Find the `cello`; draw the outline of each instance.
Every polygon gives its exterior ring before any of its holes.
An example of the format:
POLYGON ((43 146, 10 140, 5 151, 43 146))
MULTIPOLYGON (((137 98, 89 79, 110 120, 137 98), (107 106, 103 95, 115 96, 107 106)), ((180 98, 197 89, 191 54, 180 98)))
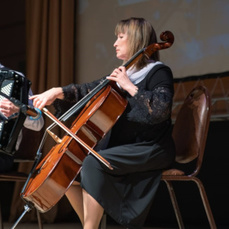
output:
MULTIPOLYGON (((32 169, 32 172, 28 178, 21 192, 21 196, 29 206, 33 206, 43 213, 51 209, 62 197, 77 177, 80 172, 83 161, 88 154, 92 154, 109 168, 112 169, 111 165, 93 149, 107 134, 122 114, 127 106, 127 100, 122 96, 118 87, 107 79, 101 83, 67 112, 59 119, 55 118, 46 108, 42 109, 43 113, 53 120, 55 124, 60 126, 67 134, 61 139, 54 134, 48 129, 47 131, 54 139, 57 143, 39 164, 35 164, 32 169), (70 130, 60 121, 66 121, 67 118, 83 107, 83 109, 72 124, 70 130)), ((167 31, 159 35, 163 43, 154 43, 138 51, 124 66, 127 69, 135 63, 144 55, 149 58, 156 51, 168 48, 174 43, 174 37, 171 32, 167 31)))

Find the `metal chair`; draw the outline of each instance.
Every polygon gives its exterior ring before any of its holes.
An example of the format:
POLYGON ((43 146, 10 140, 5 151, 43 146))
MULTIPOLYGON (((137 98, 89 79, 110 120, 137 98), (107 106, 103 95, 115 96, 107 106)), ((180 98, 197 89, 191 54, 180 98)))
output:
MULTIPOLYGON (((32 144, 28 144, 28 137, 23 137, 24 141, 22 141, 18 152, 15 153, 15 158, 14 163, 30 163, 34 161, 34 159, 35 155, 33 154, 40 141, 41 136, 41 132, 32 131, 25 128, 23 128, 23 134, 32 138, 33 140, 32 144)), ((25 183, 28 177, 28 173, 21 172, 16 169, 9 172, 1 173, 0 174, 0 182, 21 182, 25 183)), ((39 229, 43 229, 43 227, 39 211, 37 210, 36 209, 39 229)), ((0 203, 0 229, 4 229, 3 220, 1 209, 1 201, 0 203)), ((1 184, 2 188, 3 184, 1 184)), ((17 166, 14 167, 17 168, 17 166)))
POLYGON ((196 177, 200 171, 203 159, 205 148, 209 125, 210 119, 210 111, 211 103, 209 94, 208 89, 202 86, 198 86, 191 91, 185 100, 177 116, 173 129, 173 138, 175 143, 176 149, 176 159, 177 165, 182 164, 183 168, 188 164, 192 162, 194 163, 194 168, 191 172, 185 173, 185 169, 180 170, 180 169, 175 168, 164 171, 162 175, 162 180, 166 183, 178 223, 180 229, 184 229, 184 226, 172 183, 174 181, 193 181, 197 185, 205 210, 211 229, 217 229, 214 219, 207 196, 204 186, 200 179, 196 177))

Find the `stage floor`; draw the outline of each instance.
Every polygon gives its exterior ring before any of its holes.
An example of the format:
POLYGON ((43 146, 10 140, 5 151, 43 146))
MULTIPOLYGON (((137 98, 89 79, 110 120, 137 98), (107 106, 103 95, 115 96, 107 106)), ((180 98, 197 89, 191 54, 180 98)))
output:
MULTIPOLYGON (((82 229, 82 227, 80 224, 76 223, 58 223, 60 224, 54 223, 56 224, 43 224, 43 229, 82 229)), ((19 223, 16 227, 15 229, 38 229, 38 224, 34 223, 19 223)), ((188 226, 188 225, 184 228, 189 229, 209 229, 209 226, 188 226)), ((179 227, 144 227, 144 229, 176 229, 179 227)), ((109 225, 108 223, 107 228, 108 229, 125 229, 124 227, 116 225, 109 225)), ((13 225, 9 223, 4 223, 4 229, 11 229, 11 228, 13 225)), ((228 229, 225 227, 221 227, 217 229, 228 229)))

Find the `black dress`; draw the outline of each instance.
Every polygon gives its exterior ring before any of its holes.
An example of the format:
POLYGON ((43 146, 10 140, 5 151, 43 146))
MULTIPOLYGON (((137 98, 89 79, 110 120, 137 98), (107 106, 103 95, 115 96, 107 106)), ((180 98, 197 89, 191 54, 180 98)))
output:
MULTIPOLYGON (((97 152, 112 164, 111 165, 114 169, 110 170, 93 156, 89 155, 84 159, 82 169, 80 173, 81 187, 97 200, 104 209, 106 213, 119 223, 129 228, 142 228, 143 225, 149 211, 160 181, 162 170, 167 168, 173 163, 175 155, 175 149, 171 134, 172 127, 171 122, 171 111, 173 95, 173 78, 171 70, 166 66, 162 64, 154 66, 147 75, 141 82, 137 84, 139 90, 138 94, 133 97, 126 93, 126 98, 128 101, 128 105, 125 111, 111 130, 110 140, 106 148, 97 152)), ((55 105, 60 113, 67 101, 76 101, 81 98, 101 81, 95 81, 91 83, 80 85, 72 84, 63 88, 65 96, 65 102, 56 100, 55 105)))

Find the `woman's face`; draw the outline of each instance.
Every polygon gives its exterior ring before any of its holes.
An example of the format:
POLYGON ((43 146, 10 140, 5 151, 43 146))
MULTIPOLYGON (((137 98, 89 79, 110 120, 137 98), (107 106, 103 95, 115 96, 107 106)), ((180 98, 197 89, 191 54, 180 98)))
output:
POLYGON ((127 61, 129 59, 129 55, 130 51, 129 53, 128 38, 127 33, 119 33, 117 36, 117 40, 115 41, 114 46, 116 50, 116 57, 121 60, 127 61))

